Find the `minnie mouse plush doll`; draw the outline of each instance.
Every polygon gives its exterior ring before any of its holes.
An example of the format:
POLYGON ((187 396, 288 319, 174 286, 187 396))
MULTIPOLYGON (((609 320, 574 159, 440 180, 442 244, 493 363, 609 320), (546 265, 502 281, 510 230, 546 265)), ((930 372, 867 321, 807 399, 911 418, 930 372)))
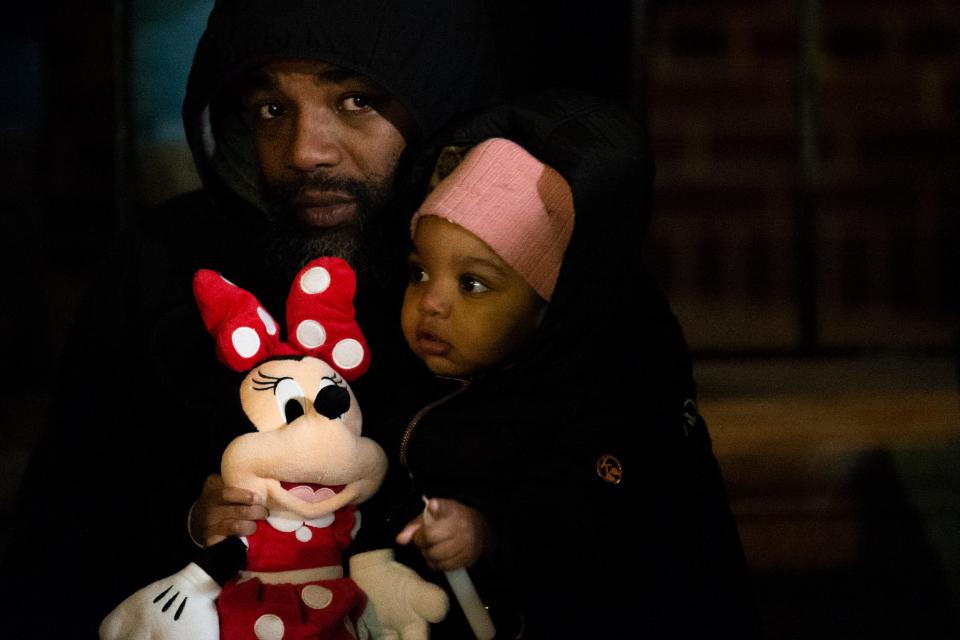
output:
POLYGON ((356 506, 378 490, 388 462, 376 442, 361 436, 361 413, 348 383, 366 371, 370 358, 365 340, 354 319, 355 274, 343 259, 326 257, 312 261, 296 276, 287 301, 287 341, 281 341, 277 324, 253 295, 208 269, 196 272, 193 289, 205 324, 215 339, 218 358, 234 371, 247 372, 238 395, 250 429, 230 441, 222 456, 221 471, 225 484, 248 489, 264 497, 270 515, 250 537, 228 539, 202 551, 197 560, 169 578, 157 581, 127 598, 101 623, 101 639, 223 639, 289 640, 293 638, 347 639, 389 637, 410 640, 428 637, 428 623, 443 619, 448 605, 444 592, 394 560, 388 549, 362 553, 350 559, 351 578, 344 577, 341 555, 360 525, 356 506))

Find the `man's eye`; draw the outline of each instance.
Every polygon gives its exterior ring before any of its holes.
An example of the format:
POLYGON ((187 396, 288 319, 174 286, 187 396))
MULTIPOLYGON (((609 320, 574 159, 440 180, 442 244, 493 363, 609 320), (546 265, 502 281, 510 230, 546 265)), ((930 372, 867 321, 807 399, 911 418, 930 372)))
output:
POLYGON ((460 277, 460 286, 461 290, 467 293, 483 293, 489 291, 490 289, 478 279, 472 276, 466 275, 460 277))
POLYGON ((413 264, 410 266, 409 281, 413 284, 419 284, 429 280, 428 274, 419 265, 413 264))
POLYGON ((343 111, 354 112, 358 112, 367 110, 373 108, 373 99, 369 96, 361 94, 353 94, 343 98, 341 102, 341 108, 343 111))
POLYGON ((267 103, 259 106, 257 112, 260 119, 265 120, 271 120, 280 116, 285 112, 281 105, 274 103, 267 103))

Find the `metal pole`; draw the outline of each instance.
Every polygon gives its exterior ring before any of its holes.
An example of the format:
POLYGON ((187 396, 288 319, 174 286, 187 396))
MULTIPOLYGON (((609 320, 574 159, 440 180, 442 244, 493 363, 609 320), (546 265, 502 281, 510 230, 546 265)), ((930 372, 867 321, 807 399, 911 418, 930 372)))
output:
POLYGON ((131 0, 112 0, 113 80, 114 131, 113 148, 114 190, 114 233, 118 232, 127 222, 126 217, 130 199, 130 163, 133 157, 131 145, 130 75, 131 71, 130 56, 131 32, 130 5, 131 0))
POLYGON ((799 0, 799 52, 797 68, 797 97, 798 163, 795 208, 795 242, 796 270, 795 285, 799 330, 799 349, 810 353, 820 346, 817 254, 818 244, 818 206, 821 181, 820 153, 818 144, 817 95, 819 72, 821 11, 819 0, 799 0))

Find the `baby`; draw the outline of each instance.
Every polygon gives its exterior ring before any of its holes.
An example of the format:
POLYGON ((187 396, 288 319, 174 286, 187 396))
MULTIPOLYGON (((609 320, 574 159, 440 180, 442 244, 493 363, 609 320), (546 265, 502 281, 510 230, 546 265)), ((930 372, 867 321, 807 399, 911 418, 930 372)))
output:
MULTIPOLYGON (((410 222, 414 248, 410 258, 410 275, 401 310, 402 332, 411 350, 438 376, 470 379, 480 375, 493 376, 513 362, 539 326, 555 288, 565 252, 573 231, 574 213, 571 189, 561 175, 509 140, 493 137, 470 149, 460 164, 431 192, 410 222)), ((446 571, 470 566, 492 549, 496 535, 486 516, 455 499, 430 499, 428 525, 422 516, 411 521, 397 536, 397 543, 417 545, 430 568, 446 571)), ((428 435, 419 435, 409 446, 423 448, 429 456, 443 454, 432 449, 428 435)), ((449 432, 460 428, 457 413, 447 410, 441 427, 449 432)))

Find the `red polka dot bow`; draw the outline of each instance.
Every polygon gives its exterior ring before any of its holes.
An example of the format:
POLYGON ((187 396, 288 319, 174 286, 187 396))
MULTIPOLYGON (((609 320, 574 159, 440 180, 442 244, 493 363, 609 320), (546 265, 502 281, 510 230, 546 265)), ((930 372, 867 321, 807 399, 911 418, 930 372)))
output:
POLYGON ((218 357, 224 364, 238 372, 246 371, 271 356, 304 355, 318 357, 332 366, 348 381, 353 381, 367 370, 370 360, 368 347, 354 316, 353 300, 356 288, 356 276, 350 266, 341 258, 323 257, 309 262, 296 276, 287 300, 287 339, 281 342, 277 323, 252 294, 238 287, 214 271, 203 269, 196 272, 193 282, 193 289, 204 324, 215 340, 218 357))

